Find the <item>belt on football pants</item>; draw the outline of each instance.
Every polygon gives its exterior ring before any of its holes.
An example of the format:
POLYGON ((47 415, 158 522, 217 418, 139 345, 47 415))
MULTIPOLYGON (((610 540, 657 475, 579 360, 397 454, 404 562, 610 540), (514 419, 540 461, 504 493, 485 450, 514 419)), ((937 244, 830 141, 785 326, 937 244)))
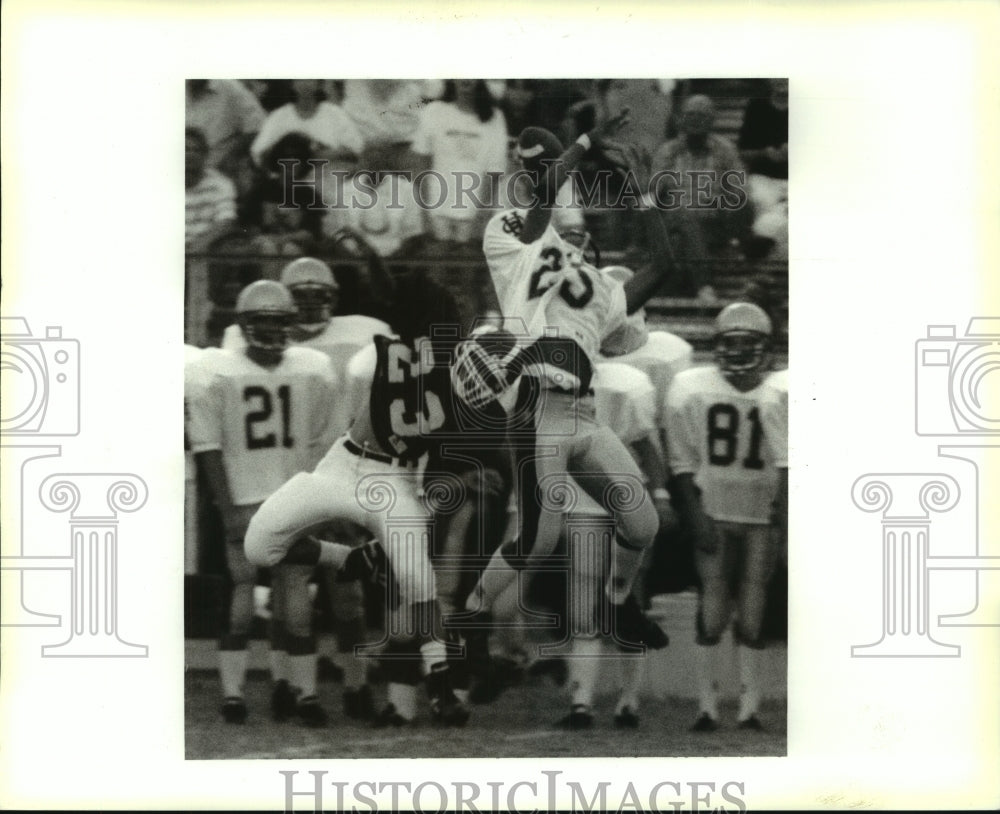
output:
POLYGON ((410 466, 415 462, 410 459, 395 457, 359 445, 349 437, 344 440, 344 448, 350 453, 361 458, 373 460, 385 464, 403 466, 410 466))

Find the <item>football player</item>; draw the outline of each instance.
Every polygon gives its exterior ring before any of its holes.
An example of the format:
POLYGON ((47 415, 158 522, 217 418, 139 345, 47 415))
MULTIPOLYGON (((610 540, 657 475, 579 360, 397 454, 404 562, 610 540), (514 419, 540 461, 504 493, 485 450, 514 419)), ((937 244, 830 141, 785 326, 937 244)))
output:
MULTIPOLYGON (((223 518, 227 564, 233 584, 227 629, 220 642, 219 657, 224 701, 221 714, 228 723, 243 723, 248 715, 243 693, 247 659, 247 641, 253 614, 254 567, 244 555, 243 541, 250 518, 265 499, 296 473, 311 469, 322 452, 322 444, 330 420, 335 378, 328 358, 317 350, 289 346, 289 335, 296 312, 290 293, 279 282, 258 280, 241 291, 235 304, 238 321, 246 343, 243 350, 210 349, 202 352, 196 376, 189 377, 190 438, 192 451, 200 460, 212 496, 223 518)), ((311 608, 308 589, 309 567, 276 568, 272 575, 272 673, 275 680, 272 710, 277 717, 299 716, 307 725, 323 725, 326 716, 316 697, 315 646, 311 631, 311 608)))
POLYGON ((700 708, 694 731, 714 731, 718 726, 719 642, 733 615, 731 596, 736 596, 734 636, 739 648, 741 687, 737 720, 740 728, 759 729, 760 673, 763 650, 761 631, 767 590, 780 548, 772 521, 783 500, 781 483, 787 480, 787 398, 767 381, 772 324, 763 310, 752 303, 736 302, 721 310, 715 325, 715 365, 682 371, 674 380, 667 397, 669 458, 678 485, 683 511, 695 537, 695 561, 701 583, 697 621, 697 643, 700 708))
MULTIPOLYGON (((495 215, 485 229, 483 248, 503 315, 521 319, 528 330, 522 345, 535 354, 530 364, 513 358, 525 367, 520 392, 533 403, 533 430, 538 444, 552 448, 553 454, 531 454, 521 465, 520 538, 501 547, 467 601, 469 610, 488 609, 499 594, 516 578, 517 570, 540 563, 552 553, 561 533, 562 516, 545 508, 535 499, 535 483, 579 472, 588 472, 587 487, 598 501, 620 474, 641 478, 636 462, 612 430, 595 421, 591 380, 601 342, 624 324, 628 316, 644 304, 673 264, 662 222, 647 191, 639 199, 655 243, 653 262, 624 285, 585 262, 580 250, 563 239, 550 224, 552 203, 565 180, 589 149, 618 149, 609 140, 627 121, 627 111, 596 128, 564 151, 556 136, 540 128, 528 127, 519 136, 519 152, 525 169, 542 175, 535 189, 539 204, 528 210, 512 210, 495 215)), ((614 512, 617 525, 611 575, 606 588, 617 640, 659 647, 667 645, 666 634, 646 618, 631 591, 644 551, 656 534, 660 522, 650 500, 631 512, 614 512)), ((648 168, 635 149, 623 148, 626 164, 643 191, 649 189, 648 168)), ((509 380, 508 371, 498 371, 500 380, 509 380)))
MULTIPOLYGON (((353 314, 333 316, 339 304, 339 286, 330 267, 324 261, 310 257, 301 257, 290 262, 281 270, 280 281, 290 291, 296 307, 296 318, 290 334, 291 343, 323 351, 330 359, 338 382, 338 397, 332 405, 335 409, 328 428, 326 449, 346 430, 354 416, 349 400, 341 397, 349 360, 361 349, 372 344, 375 334, 390 335, 392 330, 382 321, 365 315, 353 314)), ((334 569, 322 569, 336 636, 336 645, 343 674, 345 712, 349 717, 366 718, 372 713, 370 688, 366 685, 364 662, 351 656, 355 646, 362 643, 365 627, 363 589, 359 582, 345 582, 334 569)), ((238 325, 232 325, 224 333, 223 347, 240 348, 246 344, 238 325)), ((342 542, 357 537, 357 530, 342 523, 337 531, 342 542)), ((348 230, 341 230, 335 238, 338 242, 350 239, 357 240, 362 250, 366 248, 361 239, 348 230)))
POLYGON ((429 557, 433 513, 420 491, 420 461, 434 448, 434 433, 449 426, 451 401, 448 361, 457 337, 458 311, 451 294, 420 275, 412 274, 397 278, 390 321, 398 337, 376 336, 374 345, 350 361, 350 377, 368 377, 354 421, 347 433, 337 440, 312 473, 297 474, 266 501, 250 522, 245 547, 249 561, 259 565, 292 562, 343 568, 351 554, 349 547, 323 539, 314 532, 333 521, 348 521, 366 528, 380 543, 371 550, 384 551, 397 587, 388 586, 399 607, 397 617, 407 622, 406 635, 388 643, 389 702, 376 723, 402 725, 416 717, 416 675, 422 665, 432 716, 438 724, 464 726, 469 710, 454 694, 447 659, 448 654, 436 596, 435 577, 429 557), (443 338, 431 331, 434 325, 456 326, 454 332, 443 338))

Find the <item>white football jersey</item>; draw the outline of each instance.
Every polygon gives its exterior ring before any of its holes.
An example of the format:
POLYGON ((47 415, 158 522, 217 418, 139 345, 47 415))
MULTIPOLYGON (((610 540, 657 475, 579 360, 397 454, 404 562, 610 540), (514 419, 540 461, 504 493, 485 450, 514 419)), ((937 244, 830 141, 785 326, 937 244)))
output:
POLYGON ((752 390, 743 393, 730 384, 715 366, 688 369, 677 374, 669 390, 667 401, 668 461, 675 474, 691 473, 702 494, 702 503, 706 514, 717 520, 748 523, 768 523, 779 480, 777 467, 787 467, 787 403, 780 391, 764 382, 752 390))
POLYGON ((597 420, 612 429, 623 443, 631 444, 649 435, 655 431, 654 416, 654 388, 647 375, 632 367, 615 362, 602 362, 596 366, 593 386, 595 393, 595 407, 597 420))
POLYGON ((319 351, 302 347, 289 347, 277 367, 268 369, 256 364, 242 352, 219 349, 206 349, 198 363, 199 371, 189 395, 191 448, 196 453, 221 449, 232 499, 235 505, 251 505, 263 501, 294 474, 311 469, 325 451, 324 443, 332 412, 331 404, 334 397, 335 376, 329 359, 319 351))
MULTIPOLYGON (((340 395, 347 373, 347 367, 350 360, 358 351, 372 344, 373 337, 379 334, 394 336, 393 332, 385 322, 365 315, 346 315, 333 317, 323 331, 317 335, 293 344, 321 351, 329 357, 335 374, 338 396, 334 402, 334 412, 331 418, 328 436, 331 442, 345 432, 354 416, 347 400, 340 395)), ((228 327, 223 335, 222 348, 241 350, 247 345, 238 323, 228 327)))
POLYGON ((669 387, 675 376, 682 370, 688 369, 692 364, 693 348, 688 342, 677 336, 665 331, 651 331, 645 344, 636 350, 618 356, 608 357, 608 361, 628 365, 647 375, 654 388, 654 419, 659 429, 666 429, 666 406, 669 387))
POLYGON ((557 329, 556 336, 574 339, 592 362, 596 362, 601 341, 625 322, 626 316, 626 299, 621 283, 602 273, 583 260, 580 250, 561 238, 551 223, 539 239, 530 244, 522 244, 518 237, 524 222, 525 210, 510 210, 496 214, 489 222, 484 233, 483 248, 503 316, 522 319, 529 335, 535 338, 546 334, 546 328, 557 329))

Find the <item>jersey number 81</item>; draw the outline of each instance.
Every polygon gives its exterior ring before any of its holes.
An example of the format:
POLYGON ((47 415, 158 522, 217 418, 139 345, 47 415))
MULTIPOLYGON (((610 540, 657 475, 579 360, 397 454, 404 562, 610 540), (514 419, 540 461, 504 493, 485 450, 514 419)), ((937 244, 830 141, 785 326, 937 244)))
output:
MULTIPOLYGON (((717 466, 729 466, 737 460, 741 423, 741 414, 737 407, 728 403, 715 403, 707 410, 707 439, 710 464, 717 466)), ((745 416, 750 425, 750 433, 745 456, 742 460, 742 466, 747 469, 757 470, 763 469, 765 464, 761 456, 761 444, 763 440, 763 430, 758 407, 754 406, 745 416)))

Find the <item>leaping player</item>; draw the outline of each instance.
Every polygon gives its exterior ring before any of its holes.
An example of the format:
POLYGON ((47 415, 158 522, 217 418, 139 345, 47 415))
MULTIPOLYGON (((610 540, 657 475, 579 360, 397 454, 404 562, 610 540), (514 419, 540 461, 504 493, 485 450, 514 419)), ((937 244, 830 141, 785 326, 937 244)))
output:
MULTIPOLYGON (((553 552, 561 533, 562 515, 541 507, 535 497, 535 487, 542 479, 586 473, 587 490, 601 506, 619 476, 642 477, 630 453, 611 429, 596 423, 591 378, 602 340, 617 330, 651 295, 673 265, 664 227, 648 192, 638 199, 654 243, 652 264, 636 273, 625 285, 585 262, 580 249, 564 241, 550 223, 553 204, 560 188, 589 149, 625 152, 626 164, 643 190, 649 190, 649 169, 634 148, 622 148, 609 140, 628 121, 626 111, 582 137, 565 151, 555 135, 537 126, 526 128, 519 136, 518 151, 525 169, 541 176, 535 189, 537 204, 529 210, 512 210, 495 215, 485 229, 483 248, 503 315, 521 319, 535 347, 536 364, 527 366, 521 381, 521 395, 534 398, 532 409, 537 452, 521 463, 520 538, 501 546, 467 601, 469 611, 486 611, 519 571, 541 562, 553 552)), ((613 635, 618 641, 662 648, 669 642, 664 632, 645 616, 631 590, 644 553, 658 530, 659 520, 651 499, 643 502, 635 511, 615 512, 616 531, 611 573, 605 589, 611 608, 613 635)))

